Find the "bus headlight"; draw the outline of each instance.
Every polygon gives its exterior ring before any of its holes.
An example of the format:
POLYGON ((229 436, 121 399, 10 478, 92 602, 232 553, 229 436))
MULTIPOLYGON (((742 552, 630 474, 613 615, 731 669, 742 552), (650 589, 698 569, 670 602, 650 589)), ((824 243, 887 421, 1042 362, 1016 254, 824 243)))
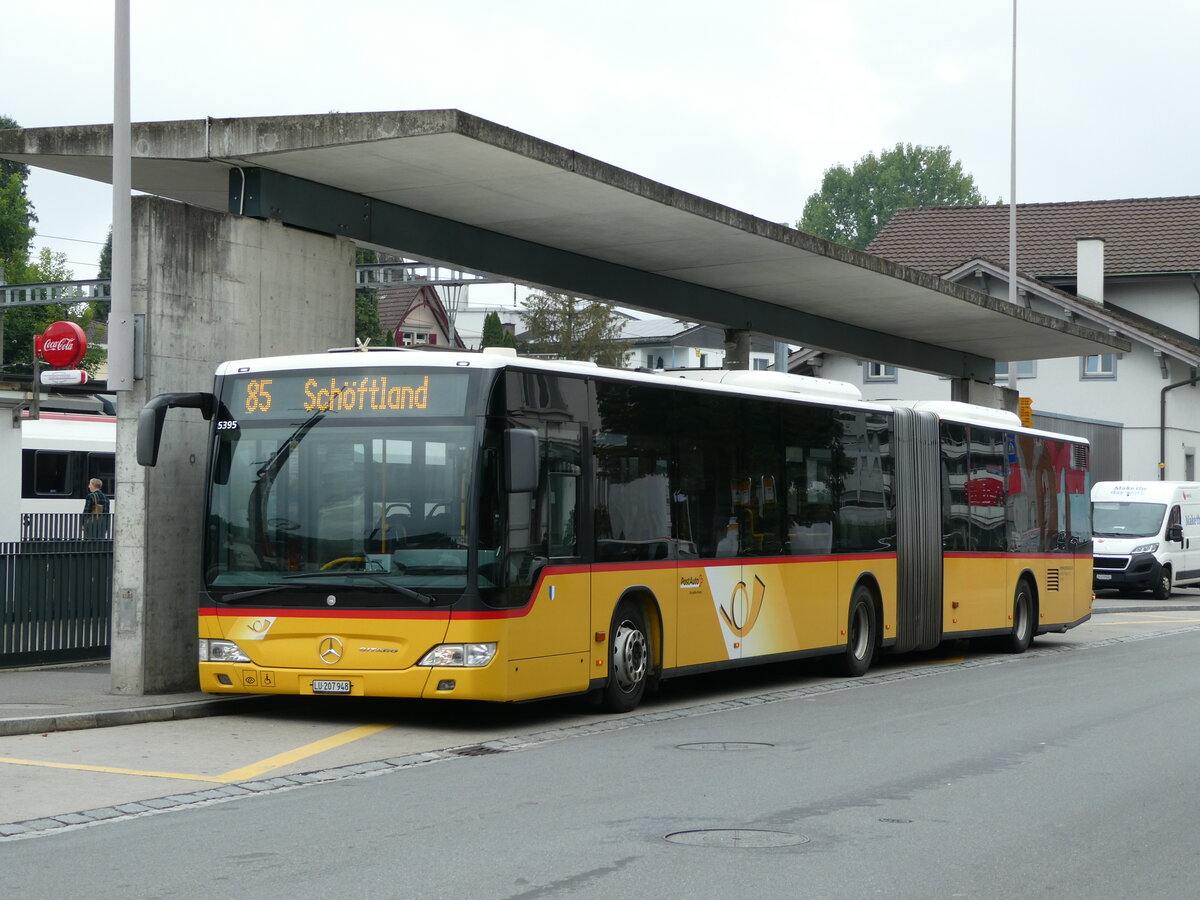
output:
POLYGON ((228 662, 251 662, 250 657, 242 651, 238 645, 232 641, 213 639, 199 639, 199 661, 228 662))
POLYGON ((1159 542, 1152 542, 1154 543, 1149 543, 1138 546, 1133 549, 1132 553, 1136 554, 1139 553, 1156 553, 1159 548, 1159 542))
POLYGON ((468 667, 478 667, 485 666, 494 658, 498 644, 492 643, 442 644, 433 648, 423 656, 417 665, 430 667, 439 666, 468 667))

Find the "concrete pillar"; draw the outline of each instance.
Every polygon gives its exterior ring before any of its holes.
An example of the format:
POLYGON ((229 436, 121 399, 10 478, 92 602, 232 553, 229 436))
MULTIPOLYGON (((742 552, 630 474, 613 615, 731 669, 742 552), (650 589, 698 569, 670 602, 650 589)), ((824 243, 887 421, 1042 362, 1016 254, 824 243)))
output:
POLYGON ((141 196, 133 200, 131 304, 133 316, 145 316, 144 378, 119 395, 117 431, 117 473, 111 682, 115 694, 149 694, 196 689, 196 618, 202 583, 200 570, 204 483, 208 450, 208 425, 196 410, 178 408, 168 413, 157 467, 144 469, 136 463, 136 417, 148 398, 163 392, 211 390, 216 365, 222 360, 319 351, 353 344, 354 245, 348 240, 323 236, 262 221, 207 211, 159 198, 141 196))
POLYGON ((745 370, 750 368, 751 332, 743 329, 725 329, 725 351, 724 368, 730 370, 745 370))
POLYGON ((950 400, 968 403, 989 408, 1006 410, 1014 413, 1018 413, 1019 399, 1019 392, 1002 386, 980 382, 965 378, 950 380, 950 400))

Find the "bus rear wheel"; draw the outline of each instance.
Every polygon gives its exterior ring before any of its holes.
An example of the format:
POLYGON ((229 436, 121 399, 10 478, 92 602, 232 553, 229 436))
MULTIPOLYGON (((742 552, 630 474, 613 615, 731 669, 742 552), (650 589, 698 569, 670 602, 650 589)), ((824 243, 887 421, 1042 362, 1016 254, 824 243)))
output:
POLYGON ((619 604, 615 613, 610 631, 609 676, 602 694, 602 706, 610 712, 627 712, 636 708, 643 698, 649 678, 651 665, 650 644, 644 615, 637 605, 627 600, 619 604))
POLYGON ((1023 579, 1018 583, 1014 597, 1013 612, 1013 625, 1009 634, 1002 642, 1003 652, 1018 654, 1025 652, 1031 644, 1034 627, 1034 617, 1032 592, 1027 581, 1023 579))
POLYGON ((837 664, 837 669, 841 674, 851 677, 860 677, 868 671, 873 661, 877 645, 877 616, 872 594, 865 585, 860 585, 855 588, 850 601, 847 633, 847 644, 837 664))

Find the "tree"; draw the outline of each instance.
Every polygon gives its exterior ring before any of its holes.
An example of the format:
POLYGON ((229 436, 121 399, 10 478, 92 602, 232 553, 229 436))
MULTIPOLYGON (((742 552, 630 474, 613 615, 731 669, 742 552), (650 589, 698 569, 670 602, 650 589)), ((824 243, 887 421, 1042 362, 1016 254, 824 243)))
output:
MULTIPOLYGON (((377 291, 373 288, 364 287, 355 290, 355 311, 354 332, 355 338, 376 347, 394 345, 391 330, 382 325, 379 317, 377 291)), ((359 247, 356 251, 356 264, 363 265, 378 263, 378 254, 371 250, 359 247)))
MULTIPOLYGON (((29 171, 27 165, 0 159, 0 265, 5 281, 12 284, 71 281, 75 274, 67 267, 66 254, 42 249, 35 259, 30 257, 30 245, 36 233, 34 225, 38 218, 25 192, 29 171)), ((34 335, 42 332, 49 324, 59 320, 74 320, 86 329, 96 315, 95 303, 11 307, 3 310, 3 341, 0 345, 0 361, 4 375, 32 376, 34 335)), ((93 345, 79 366, 94 377, 106 357, 105 351, 93 345)), ((0 115, 0 129, 17 128, 19 123, 9 117, 0 115)))
POLYGON ((97 279, 111 279, 112 246, 113 238, 112 228, 110 227, 108 231, 105 243, 102 248, 98 262, 98 266, 97 279))
MULTIPOLYGON (((96 308, 102 304, 77 303, 11 307, 5 311, 2 357, 5 362, 5 373, 26 377, 32 377, 34 335, 43 332, 47 326, 56 321, 66 320, 75 322, 88 331, 96 317, 96 308)), ((57 283, 73 280, 74 274, 67 266, 66 254, 43 248, 34 262, 25 268, 22 283, 48 282, 57 283)), ((107 357, 107 352, 93 342, 79 367, 95 377, 107 357)))
MULTIPOLYGON (((25 283, 28 265, 28 249, 35 232, 32 224, 38 220, 26 195, 26 184, 29 172, 28 166, 21 163, 0 159, 0 268, 3 279, 10 283, 25 283)), ((9 117, 0 115, 0 129, 10 129, 19 127, 17 122, 9 117)))
POLYGON ((980 205, 986 202, 969 174, 964 174, 961 163, 952 160, 948 146, 930 147, 898 143, 894 148, 882 151, 879 156, 867 154, 849 169, 839 164, 825 171, 820 190, 808 197, 798 226, 800 230, 858 249, 865 249, 898 209, 920 206, 980 205))
POLYGON ((480 347, 516 347, 515 337, 510 330, 504 328, 497 312, 493 311, 487 314, 483 323, 480 347))
POLYGON ((545 291, 528 295, 523 305, 525 310, 520 313, 528 332, 529 348, 531 352, 553 354, 561 358, 594 361, 602 365, 620 366, 632 346, 631 342, 619 340, 622 330, 620 317, 609 304, 584 300, 559 293, 545 291))

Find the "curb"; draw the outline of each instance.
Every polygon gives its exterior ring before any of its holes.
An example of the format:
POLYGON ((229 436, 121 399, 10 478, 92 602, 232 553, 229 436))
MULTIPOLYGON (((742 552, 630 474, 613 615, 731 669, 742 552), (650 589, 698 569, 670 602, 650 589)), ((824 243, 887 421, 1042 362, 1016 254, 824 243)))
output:
POLYGON ((257 705, 271 698, 263 695, 251 695, 243 697, 216 698, 140 707, 4 719, 0 719, 0 736, 23 735, 187 719, 241 712, 243 707, 257 705))

